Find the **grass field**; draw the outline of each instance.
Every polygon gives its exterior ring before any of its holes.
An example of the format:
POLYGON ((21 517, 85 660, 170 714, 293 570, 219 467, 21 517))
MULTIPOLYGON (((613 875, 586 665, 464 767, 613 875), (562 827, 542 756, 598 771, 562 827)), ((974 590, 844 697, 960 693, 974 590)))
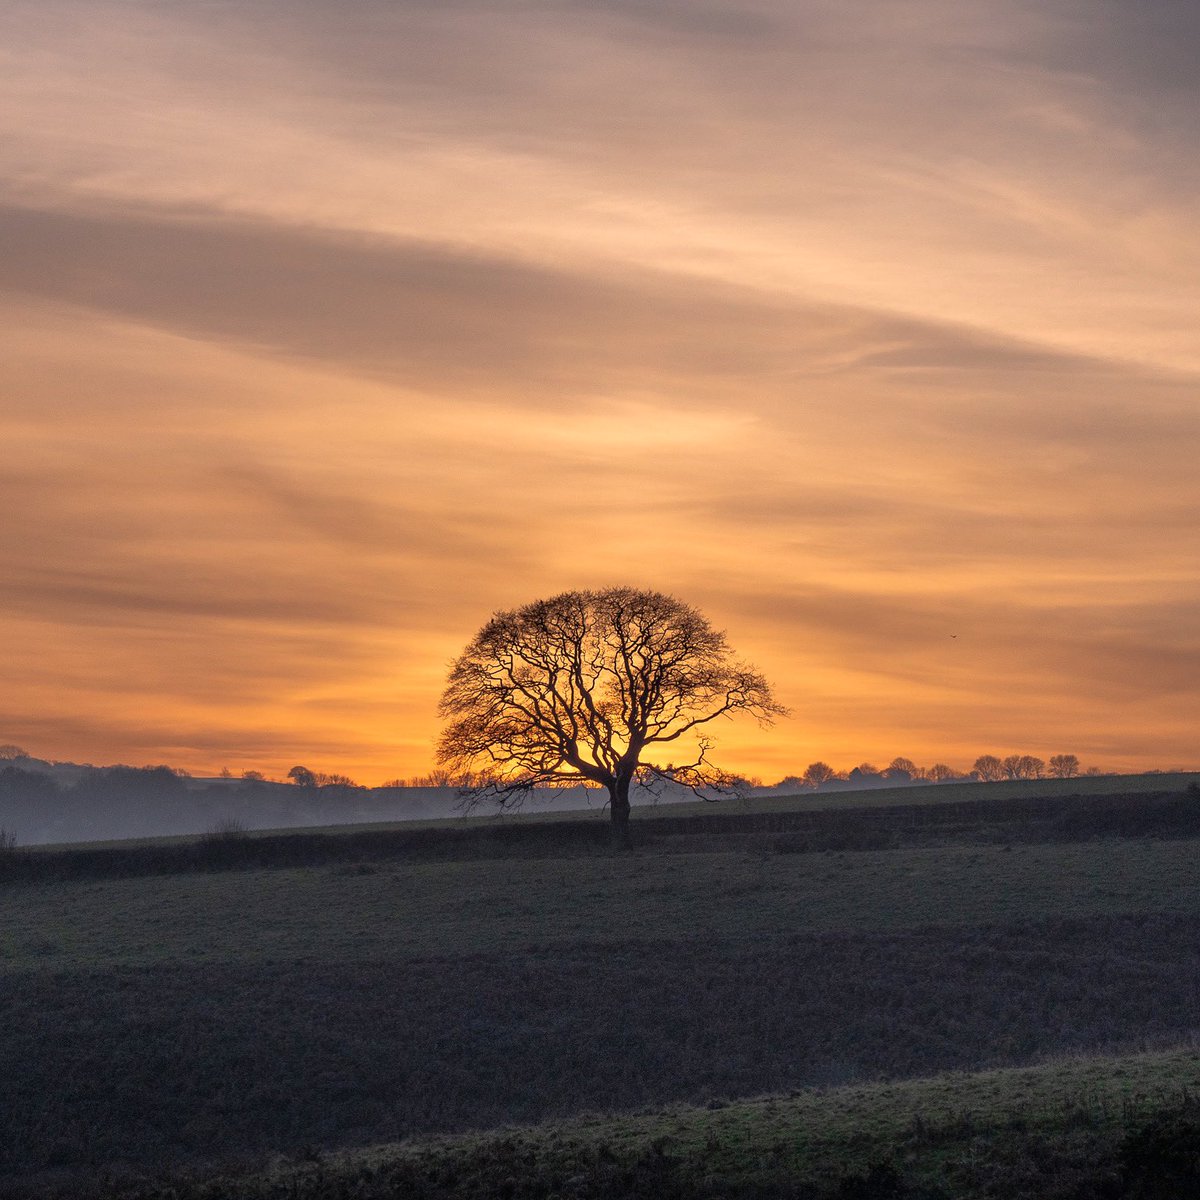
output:
MULTIPOLYGON (((759 796, 719 803, 759 812, 828 809, 885 807, 895 805, 956 803, 983 799, 1000 800, 1024 797, 1059 797, 1083 794, 1094 796, 1164 791, 1181 791, 1194 782, 1200 785, 1200 772, 1163 772, 1137 775, 1118 775, 1067 779, 1009 780, 985 783, 955 782, 847 791, 807 791, 785 796, 759 796)), ((713 811, 713 803, 699 801, 668 808, 672 811, 690 815, 713 811)))
POLYGON ((640 1176, 660 1194, 713 1195, 798 1195, 806 1185, 819 1194, 835 1179, 842 1194, 854 1194, 845 1184, 883 1177, 879 1164, 888 1163, 896 1173, 875 1194, 1018 1199, 1046 1195, 1050 1181, 1060 1195, 1099 1196, 1119 1179, 1120 1140, 1165 1109, 1191 1112, 1200 1089, 1200 1051, 1177 1051, 1111 1058, 1070 1059, 1035 1068, 949 1075, 887 1084, 847 1086, 758 1098, 712 1107, 673 1107, 619 1117, 591 1116, 531 1127, 345 1152, 315 1162, 279 1164, 268 1172, 202 1185, 196 1193, 252 1198, 284 1192, 297 1197, 339 1195, 495 1196, 510 1182, 529 1194, 618 1195, 640 1176))
POLYGON ((1146 912, 1200 915, 1200 860, 1196 841, 1113 840, 1060 845, 980 846, 806 855, 649 853, 620 857, 381 864, 50 883, 7 890, 0 918, 0 963, 7 972, 219 962, 371 961, 484 952, 649 941, 735 945, 795 934, 890 931, 933 925, 978 926, 1056 916, 1079 917, 1146 912))
MULTIPOLYGON (((394 861, 9 884, 0 889, 0 1079, 0 1165, 13 1195, 61 1186, 70 1195, 106 1172, 163 1172, 202 1162, 244 1162, 521 1123, 555 1123, 531 1138, 579 1137, 558 1127, 583 1112, 622 1112, 839 1086, 819 1102, 867 1105, 851 1121, 859 1133, 827 1133, 828 1155, 851 1165, 914 1118, 906 1080, 942 1071, 976 1071, 1086 1056, 1191 1046, 1200 1028, 1200 839, 1108 838, 1062 843, 948 844, 838 853, 751 853, 707 839, 700 854, 682 832, 626 855, 394 861), (891 1112, 876 1139, 872 1104, 891 1112), (841 1089, 877 1080, 901 1091, 841 1089)), ((1110 1092, 1126 1077, 1160 1099, 1195 1085, 1196 1056, 1187 1052, 1111 1067, 1110 1092)), ((1036 1078, 1087 1108, 1086 1064, 1066 1064, 1036 1078)), ((773 1132, 792 1149, 746 1153, 775 1163, 764 1178, 796 1177, 797 1133, 773 1132)), ((640 1120, 636 1137, 673 1139, 669 1157, 680 1180, 693 1142, 640 1120)), ((744 1109, 737 1104, 670 1117, 720 1126, 744 1109)), ((774 1106, 797 1117, 818 1100, 807 1092, 774 1106)), ((1112 1142, 1114 1128, 1095 1117, 1086 1137, 1112 1142)), ((715 1149, 707 1157, 714 1178, 730 1175, 715 1149)))

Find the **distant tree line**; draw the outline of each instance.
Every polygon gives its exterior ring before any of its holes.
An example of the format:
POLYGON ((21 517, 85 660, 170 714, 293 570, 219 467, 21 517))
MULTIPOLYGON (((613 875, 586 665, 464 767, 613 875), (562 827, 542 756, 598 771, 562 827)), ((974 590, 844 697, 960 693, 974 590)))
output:
POLYGON ((266 779, 261 772, 246 770, 238 777, 227 771, 219 778, 195 779, 187 772, 164 765, 140 767, 123 765, 104 767, 46 761, 22 753, 0 757, 0 851, 19 843, 136 837, 220 829, 236 824, 249 828, 328 822, 334 815, 345 815, 345 819, 387 819, 396 805, 381 815, 370 807, 368 789, 360 788, 347 776, 312 771, 289 784, 266 779))
POLYGON ((1029 754, 1011 754, 1003 758, 991 754, 979 755, 969 771, 960 771, 940 761, 925 768, 902 756, 894 758, 887 766, 880 768, 869 762, 864 762, 847 771, 836 770, 824 761, 813 762, 799 775, 790 775, 780 780, 771 790, 900 786, 917 783, 981 782, 1049 778, 1070 779, 1081 775, 1096 776, 1103 773, 1097 767, 1081 768, 1079 757, 1069 753, 1051 755, 1048 761, 1029 754))
POLYGON ((344 774, 326 773, 312 770, 304 766, 298 765, 291 768, 287 774, 287 778, 293 785, 309 788, 356 788, 360 786, 350 777, 344 774))
MULTIPOLYGON (((1098 767, 1082 768, 1078 756, 1070 753, 1053 754, 1047 761, 1030 754, 1011 754, 1002 758, 993 754, 980 755, 969 770, 959 770, 939 761, 925 768, 900 755, 881 768, 867 761, 847 770, 838 770, 822 760, 810 763, 800 775, 787 775, 771 786, 758 779, 739 779, 743 789, 770 791, 890 786, 920 783, 976 782, 1052 778, 1065 779, 1104 774, 1098 767)), ((141 767, 120 766, 104 767, 53 762, 34 758, 16 744, 0 744, 0 770, 21 771, 23 777, 32 773, 43 777, 29 784, 56 793, 64 788, 113 793, 131 788, 135 791, 151 782, 169 789, 191 779, 189 771, 165 766, 141 767)), ((480 775, 437 768, 427 773, 388 779, 380 785, 383 789, 412 788, 474 789, 484 781, 480 775)), ((286 773, 286 783, 301 789, 365 790, 348 775, 316 770, 297 764, 286 773)), ((237 775, 224 767, 217 778, 228 783, 248 785, 280 783, 257 770, 247 768, 237 775)))
MULTIPOLYGON (((443 768, 436 768, 427 773, 389 779, 383 782, 382 788, 451 788, 461 790, 471 790, 485 785, 488 777, 481 773, 465 772, 457 772, 443 768)), ((531 785, 535 788, 553 788, 560 785, 546 783, 531 785)), ((592 786, 585 783, 572 782, 567 787, 592 786)))
MULTIPOLYGON (((281 779, 270 779, 255 769, 194 779, 187 771, 163 765, 102 767, 34 758, 15 745, 0 745, 0 851, 39 842, 73 841, 221 831, 236 826, 247 829, 287 828, 321 824, 423 819, 454 816, 462 811, 461 792, 480 786, 481 778, 444 768, 405 778, 392 778, 376 789, 359 785, 349 776, 296 765, 281 779)), ((900 755, 881 768, 867 761, 842 771, 820 760, 772 785, 756 779, 738 780, 739 792, 784 795, 808 790, 837 791, 926 784, 1074 778, 1102 774, 1096 767, 1081 768, 1077 755, 1062 753, 1043 760, 1030 754, 980 755, 969 770, 957 770, 939 761, 925 768, 900 755)), ((603 792, 544 784, 531 789, 529 808, 548 811, 602 808, 603 792)), ((693 798, 685 786, 661 785, 645 798, 670 802, 693 798)))

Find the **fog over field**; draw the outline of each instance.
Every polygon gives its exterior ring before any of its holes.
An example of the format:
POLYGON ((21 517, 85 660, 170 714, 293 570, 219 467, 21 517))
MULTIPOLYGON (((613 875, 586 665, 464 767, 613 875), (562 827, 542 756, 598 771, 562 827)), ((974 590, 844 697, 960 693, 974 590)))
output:
MULTIPOLYGON (((314 782, 307 786, 250 777, 195 778, 165 767, 93 766, 49 761, 25 756, 0 759, 0 829, 7 840, 18 846, 246 831, 447 820, 474 823, 545 814, 574 814, 606 820, 608 800, 604 789, 575 785, 533 787, 510 806, 463 788, 418 781, 396 781, 384 787, 368 788, 296 767, 314 782)), ((973 799, 999 801, 1012 797, 1045 797, 1168 791, 1200 779, 1200 773, 1153 773, 1140 776, 1094 775, 1083 778, 1020 778, 983 784, 970 773, 935 783, 902 770, 836 772, 820 763, 819 784, 793 774, 772 785, 745 784, 729 795, 665 783, 634 785, 631 802, 639 816, 687 806, 686 812, 738 815, 779 806, 820 810, 875 804, 943 804, 973 799)))

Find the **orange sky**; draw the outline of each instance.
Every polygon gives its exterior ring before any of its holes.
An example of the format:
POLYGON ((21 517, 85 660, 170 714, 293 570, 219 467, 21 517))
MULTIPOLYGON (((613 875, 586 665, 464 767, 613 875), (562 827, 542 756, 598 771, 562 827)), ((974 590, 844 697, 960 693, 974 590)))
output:
POLYGON ((567 588, 628 583, 672 592, 703 609, 769 675, 794 716, 766 734, 747 722, 722 733, 723 764, 774 780, 819 757, 842 767, 899 755, 967 767, 979 752, 1072 752, 1105 768, 1200 766, 1200 153, 1200 12, 1193 5, 959 0, 705 4, 705 0, 234 2, 9 1, 0 12, 0 581, 0 738, 51 758, 284 772, 297 761, 372 783, 428 770, 444 667, 491 612, 567 588))

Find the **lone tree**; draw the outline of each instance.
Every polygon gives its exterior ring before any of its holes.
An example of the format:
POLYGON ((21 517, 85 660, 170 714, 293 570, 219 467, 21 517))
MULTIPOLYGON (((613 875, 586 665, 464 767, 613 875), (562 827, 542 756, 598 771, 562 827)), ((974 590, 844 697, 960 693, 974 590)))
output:
POLYGON ((735 659, 726 639, 696 609, 665 593, 619 587, 598 591, 572 591, 492 616, 453 665, 438 709, 447 722, 438 745, 438 762, 455 774, 482 780, 471 792, 472 804, 488 798, 515 807, 533 786, 582 783, 607 789, 614 840, 627 845, 632 781, 670 781, 695 790, 733 791, 738 780, 710 763, 708 727, 719 718, 747 711, 764 726, 785 713, 761 672, 735 659), (684 761, 663 760, 668 748, 684 753, 684 761))

